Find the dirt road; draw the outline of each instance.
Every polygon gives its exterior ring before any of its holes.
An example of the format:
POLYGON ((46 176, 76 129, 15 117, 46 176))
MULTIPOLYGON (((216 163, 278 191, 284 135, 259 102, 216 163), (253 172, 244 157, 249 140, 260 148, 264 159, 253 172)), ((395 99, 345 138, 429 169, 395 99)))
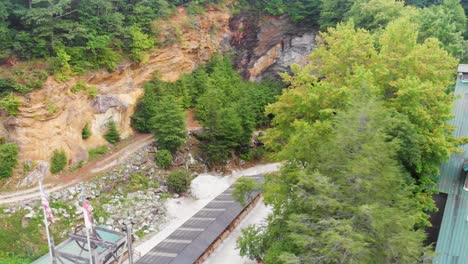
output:
MULTIPOLYGON (((155 140, 151 134, 139 134, 128 140, 132 143, 108 153, 100 160, 86 164, 81 168, 73 172, 62 174, 58 176, 46 178, 44 187, 46 188, 49 193, 61 190, 70 186, 90 179, 99 174, 107 171, 119 164, 135 152, 147 145, 151 144, 155 140)), ((34 199, 39 197, 38 187, 28 189, 9 193, 4 193, 0 194, 0 205, 19 202, 34 199)))

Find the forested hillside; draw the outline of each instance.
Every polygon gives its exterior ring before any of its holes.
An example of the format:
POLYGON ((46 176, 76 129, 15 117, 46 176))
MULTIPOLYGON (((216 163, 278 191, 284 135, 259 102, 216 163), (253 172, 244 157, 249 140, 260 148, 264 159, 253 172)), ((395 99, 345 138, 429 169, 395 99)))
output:
MULTIPOLYGON (((266 204, 271 206, 272 212, 264 226, 252 226, 244 230, 238 244, 241 254, 265 263, 430 263, 433 256, 432 247, 424 243, 429 211, 436 209, 432 199, 440 165, 467 139, 456 139, 448 122, 452 119, 453 88, 457 63, 468 62, 467 0, 271 0, 210 1, 130 0, 8 0, 0 2, 0 119, 0 184, 8 181, 15 172, 23 177, 33 169, 35 161, 19 163, 26 141, 40 142, 42 147, 30 146, 29 152, 50 159, 52 174, 77 168, 108 151, 108 147, 120 141, 123 131, 127 136, 134 131, 154 134, 158 151, 154 158, 159 169, 169 169, 178 155, 192 147, 197 149, 197 157, 207 169, 221 168, 233 160, 251 161, 264 158, 284 162, 281 172, 267 176, 262 188, 266 204), (291 27, 309 28, 318 34, 310 55, 279 53, 298 39, 278 34, 273 44, 259 37, 266 20, 279 24, 279 17, 290 20, 291 27), (255 65, 271 60, 293 61, 293 56, 303 56, 304 65, 287 64, 289 72, 278 73, 282 79, 251 82, 242 78, 232 61, 255 65), (184 111, 193 111, 201 128, 189 136, 184 111), (237 47, 249 47, 264 56, 251 61, 254 51, 240 52, 237 47), (21 128, 22 142, 14 137, 21 128), (231 25, 237 15, 238 29, 231 25), (259 45, 246 45, 240 41, 249 41, 259 45), (252 16, 255 23, 244 22, 252 16), (65 141, 62 135, 72 135, 65 141)), ((21 210, 0 219, 0 249, 0 263, 27 263, 46 252, 44 236, 34 227, 42 221, 36 214, 28 227, 19 226, 25 212, 21 210)), ((67 221, 55 226, 56 239, 61 240, 74 221, 67 221)), ((133 179, 131 188, 150 188, 145 176, 133 179)), ((247 182, 238 182, 238 198, 255 186, 247 182)))

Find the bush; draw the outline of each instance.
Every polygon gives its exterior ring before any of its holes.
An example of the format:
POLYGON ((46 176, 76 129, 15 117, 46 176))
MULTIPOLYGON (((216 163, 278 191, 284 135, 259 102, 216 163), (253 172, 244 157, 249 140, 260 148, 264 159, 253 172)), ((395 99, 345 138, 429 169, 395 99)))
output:
POLYGON ((50 172, 54 174, 55 174, 62 171, 66 166, 67 164, 67 158, 66 153, 62 150, 55 150, 51 159, 50 160, 51 167, 50 168, 50 172))
POLYGON ((118 130, 116 124, 112 119, 108 124, 108 129, 104 137, 109 143, 114 144, 120 141, 121 140, 119 131, 118 130))
POLYGON ((163 150, 159 150, 156 154, 156 164, 160 167, 164 169, 166 169, 170 167, 172 163, 173 158, 170 151, 169 151, 165 149, 161 149, 163 150))
POLYGON ((191 182, 192 179, 190 174, 189 171, 183 170, 179 170, 173 172, 168 175, 167 182, 168 187, 173 191, 177 193, 181 193, 185 192, 189 189, 191 182))
POLYGON ((82 130, 82 139, 85 140, 89 138, 92 134, 89 128, 89 124, 87 122, 82 130))
POLYGON ((71 88, 71 92, 75 93, 84 92, 89 96, 93 98, 97 96, 98 92, 98 90, 96 87, 87 85, 83 80, 80 80, 71 88))
POLYGON ((0 99, 0 109, 2 109, 8 112, 8 114, 14 116, 18 114, 19 112, 18 108, 21 106, 21 102, 20 98, 16 96, 12 93, 11 93, 6 96, 0 99))
POLYGON ((12 176, 14 167, 15 167, 18 161, 17 159, 18 153, 18 148, 16 144, 11 143, 7 143, 7 144, 0 145, 0 178, 7 178, 11 176, 12 176))

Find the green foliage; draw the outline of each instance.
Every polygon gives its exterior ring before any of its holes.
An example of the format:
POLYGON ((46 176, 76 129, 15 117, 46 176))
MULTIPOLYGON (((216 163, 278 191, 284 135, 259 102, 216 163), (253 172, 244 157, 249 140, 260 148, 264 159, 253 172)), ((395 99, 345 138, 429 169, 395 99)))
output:
POLYGON ((150 38, 147 34, 143 33, 138 27, 134 26, 129 29, 129 38, 130 44, 128 45, 130 49, 129 55, 131 59, 135 62, 140 63, 145 63, 148 59, 148 58, 145 52, 146 51, 154 47, 154 40, 150 38))
POLYGON ((171 172, 168 176, 166 182, 169 188, 173 191, 180 194, 186 192, 190 187, 191 182, 192 178, 189 171, 183 170, 176 170, 178 171, 171 172))
POLYGON ((91 137, 92 134, 90 128, 89 130, 89 126, 88 121, 83 128, 82 131, 82 139, 85 140, 91 137))
POLYGON ((61 150, 55 150, 50 160, 50 171, 52 174, 56 174, 62 171, 66 166, 68 161, 67 162, 67 157, 65 151, 61 150))
POLYGON ((390 22, 400 17, 405 9, 404 3, 400 1, 390 0, 356 0, 349 10, 346 14, 347 19, 352 19, 357 27, 372 30, 383 28, 390 22))
POLYGON ((33 259, 37 258, 43 254, 47 254, 47 241, 41 233, 43 226, 43 219, 39 215, 30 219, 29 225, 26 227, 22 227, 22 219, 25 214, 23 210, 20 210, 9 216, 3 215, 0 218, 0 225, 1 229, 0 236, 0 263, 16 264, 31 263, 33 259))
POLYGON ((5 110, 8 114, 14 116, 18 114, 19 112, 19 107, 20 107, 22 103, 20 98, 12 93, 9 93, 9 94, 1 98, 0 96, 0 108, 1 110, 5 110))
POLYGON ((195 107, 197 119, 202 123, 205 133, 199 137, 203 141, 202 152, 208 165, 213 166, 224 163, 231 155, 233 150, 242 153, 247 151, 254 128, 269 125, 269 118, 263 114, 266 105, 274 101, 282 87, 281 83, 275 82, 252 83, 243 80, 233 68, 229 59, 216 55, 211 61, 195 70, 193 74, 182 76, 177 82, 169 83, 155 79, 145 84, 145 95, 139 103, 135 114, 132 118, 133 127, 142 132, 152 132, 157 140, 158 145, 173 152, 184 142, 186 134, 183 113, 178 105, 186 108, 195 107))
POLYGON ((244 177, 240 177, 234 184, 234 189, 232 193, 233 198, 243 205, 250 201, 254 198, 254 193, 258 193, 260 188, 260 184, 255 180, 251 178, 244 177))
POLYGON ((105 146, 101 146, 93 148, 92 148, 88 150, 89 158, 89 162, 94 161, 96 160, 103 155, 104 155, 109 152, 109 148, 105 146))
POLYGON ((13 175, 13 171, 18 162, 18 150, 19 152, 17 145, 12 143, 8 143, 0 145, 0 178, 8 178, 13 175))
POLYGON ((71 56, 67 54, 64 48, 62 47, 58 47, 60 48, 56 48, 55 53, 56 51, 56 56, 54 62, 55 62, 53 66, 55 74, 55 79, 60 82, 62 82, 70 80, 71 76, 73 73, 70 65, 69 62, 71 60, 71 56))
POLYGON ((411 175, 423 182, 437 174, 440 165, 456 147, 456 141, 451 134, 452 127, 446 124, 451 118, 451 108, 452 96, 446 93, 446 87, 452 84, 452 74, 457 62, 443 50, 435 39, 428 40, 421 44, 417 44, 417 30, 414 24, 404 18, 390 23, 377 42, 368 32, 354 29, 352 23, 344 24, 321 35, 318 47, 312 56, 312 62, 303 69, 296 69, 296 74, 292 77, 286 77, 286 81, 291 83, 292 89, 286 90, 279 102, 268 107, 268 112, 274 115, 275 128, 269 131, 266 143, 278 151, 294 132, 294 120, 301 120, 311 122, 329 120, 336 112, 347 108, 351 95, 367 87, 375 94, 386 101, 386 107, 401 121, 389 125, 388 132, 391 136, 397 137, 405 147, 399 150, 399 159, 411 175), (326 76, 325 81, 317 82, 317 76, 326 76), (307 73, 317 71, 316 76, 307 73), (379 45, 379 51, 374 47, 379 45))
POLYGON ((164 169, 166 169, 170 167, 172 163, 173 158, 171 153, 170 151, 165 149, 161 149, 156 152, 156 164, 160 167, 164 169))
POLYGON ((436 38, 440 41, 442 46, 454 56, 460 57, 468 54, 464 54, 467 50, 468 43, 464 38, 464 34, 467 29, 467 23, 463 8, 460 4, 458 0, 446 0, 440 5, 436 5, 423 9, 422 10, 416 20, 419 25, 419 33, 418 37, 421 42, 428 38, 436 38))
POLYGON ((321 7, 319 20, 320 28, 325 31, 330 27, 333 27, 341 21, 354 3, 354 0, 321 0, 321 7))
POLYGON ((80 80, 71 88, 71 92, 75 93, 84 92, 89 96, 93 98, 97 96, 98 92, 98 90, 96 87, 87 85, 83 80, 80 80))
POLYGON ((185 116, 182 108, 177 103, 174 96, 168 95, 166 96, 162 96, 159 100, 155 102, 154 110, 155 114, 149 120, 149 127, 155 138, 159 147, 163 149, 166 149, 173 153, 179 149, 183 144, 187 135, 185 127, 185 116))
POLYGON ((249 225, 249 226, 241 230, 242 234, 238 237, 237 242, 237 248, 240 249, 240 256, 247 256, 251 259, 253 259, 259 262, 264 258, 264 254, 265 250, 263 234, 264 230, 261 226, 249 225))
POLYGON ((140 190, 146 190, 151 187, 152 188, 158 188, 159 186, 158 182, 156 181, 152 183, 149 178, 142 173, 131 173, 130 176, 130 182, 127 186, 126 191, 130 192, 134 192, 140 190))
POLYGON ((420 263, 429 257, 429 248, 424 247, 425 234, 421 224, 426 222, 427 217, 414 195, 416 188, 414 183, 402 169, 397 159, 397 151, 401 146, 398 139, 390 139, 384 130, 393 118, 383 102, 368 95, 370 91, 364 87, 362 95, 351 98, 349 107, 328 120, 312 122, 301 120, 294 122, 295 132, 283 150, 289 161, 278 175, 267 176, 264 188, 265 201, 274 209, 265 229, 248 229, 238 243, 242 254, 256 259, 261 258, 264 263, 325 263, 391 263, 396 259, 401 263, 420 263), (401 243, 401 237, 405 237, 405 243, 401 243))
POLYGON ((110 120, 107 125, 107 131, 104 135, 104 137, 109 143, 114 144, 120 141, 121 140, 120 136, 120 132, 118 131, 117 126, 114 120, 110 120))

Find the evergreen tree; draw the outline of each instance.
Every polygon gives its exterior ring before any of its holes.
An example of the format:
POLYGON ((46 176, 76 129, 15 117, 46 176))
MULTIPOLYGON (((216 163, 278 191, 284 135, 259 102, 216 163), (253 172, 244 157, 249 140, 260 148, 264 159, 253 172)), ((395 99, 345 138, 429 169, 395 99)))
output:
POLYGON ((119 131, 118 130, 116 124, 114 120, 110 120, 107 125, 108 128, 106 134, 105 132, 104 137, 109 143, 114 144, 120 141, 121 140, 119 131))
POLYGON ((68 161, 67 162, 67 157, 65 152, 62 150, 55 150, 50 160, 50 171, 53 175, 54 174, 61 172, 66 166, 68 161))
POLYGON ((13 169, 14 169, 18 162, 18 146, 12 143, 8 143, 6 144, 1 144, 0 147, 0 179, 3 178, 7 178, 13 175, 13 169))
POLYGON ((149 121, 151 131, 157 141, 158 146, 163 149, 166 149, 173 153, 175 152, 184 144, 187 134, 185 126, 185 116, 182 108, 178 105, 174 96, 169 95, 165 95, 158 101, 154 107, 154 116, 151 117, 149 121))
POLYGON ((82 139, 86 140, 86 139, 90 138, 92 134, 90 128, 89 130, 89 125, 87 122, 82 130, 82 139))

